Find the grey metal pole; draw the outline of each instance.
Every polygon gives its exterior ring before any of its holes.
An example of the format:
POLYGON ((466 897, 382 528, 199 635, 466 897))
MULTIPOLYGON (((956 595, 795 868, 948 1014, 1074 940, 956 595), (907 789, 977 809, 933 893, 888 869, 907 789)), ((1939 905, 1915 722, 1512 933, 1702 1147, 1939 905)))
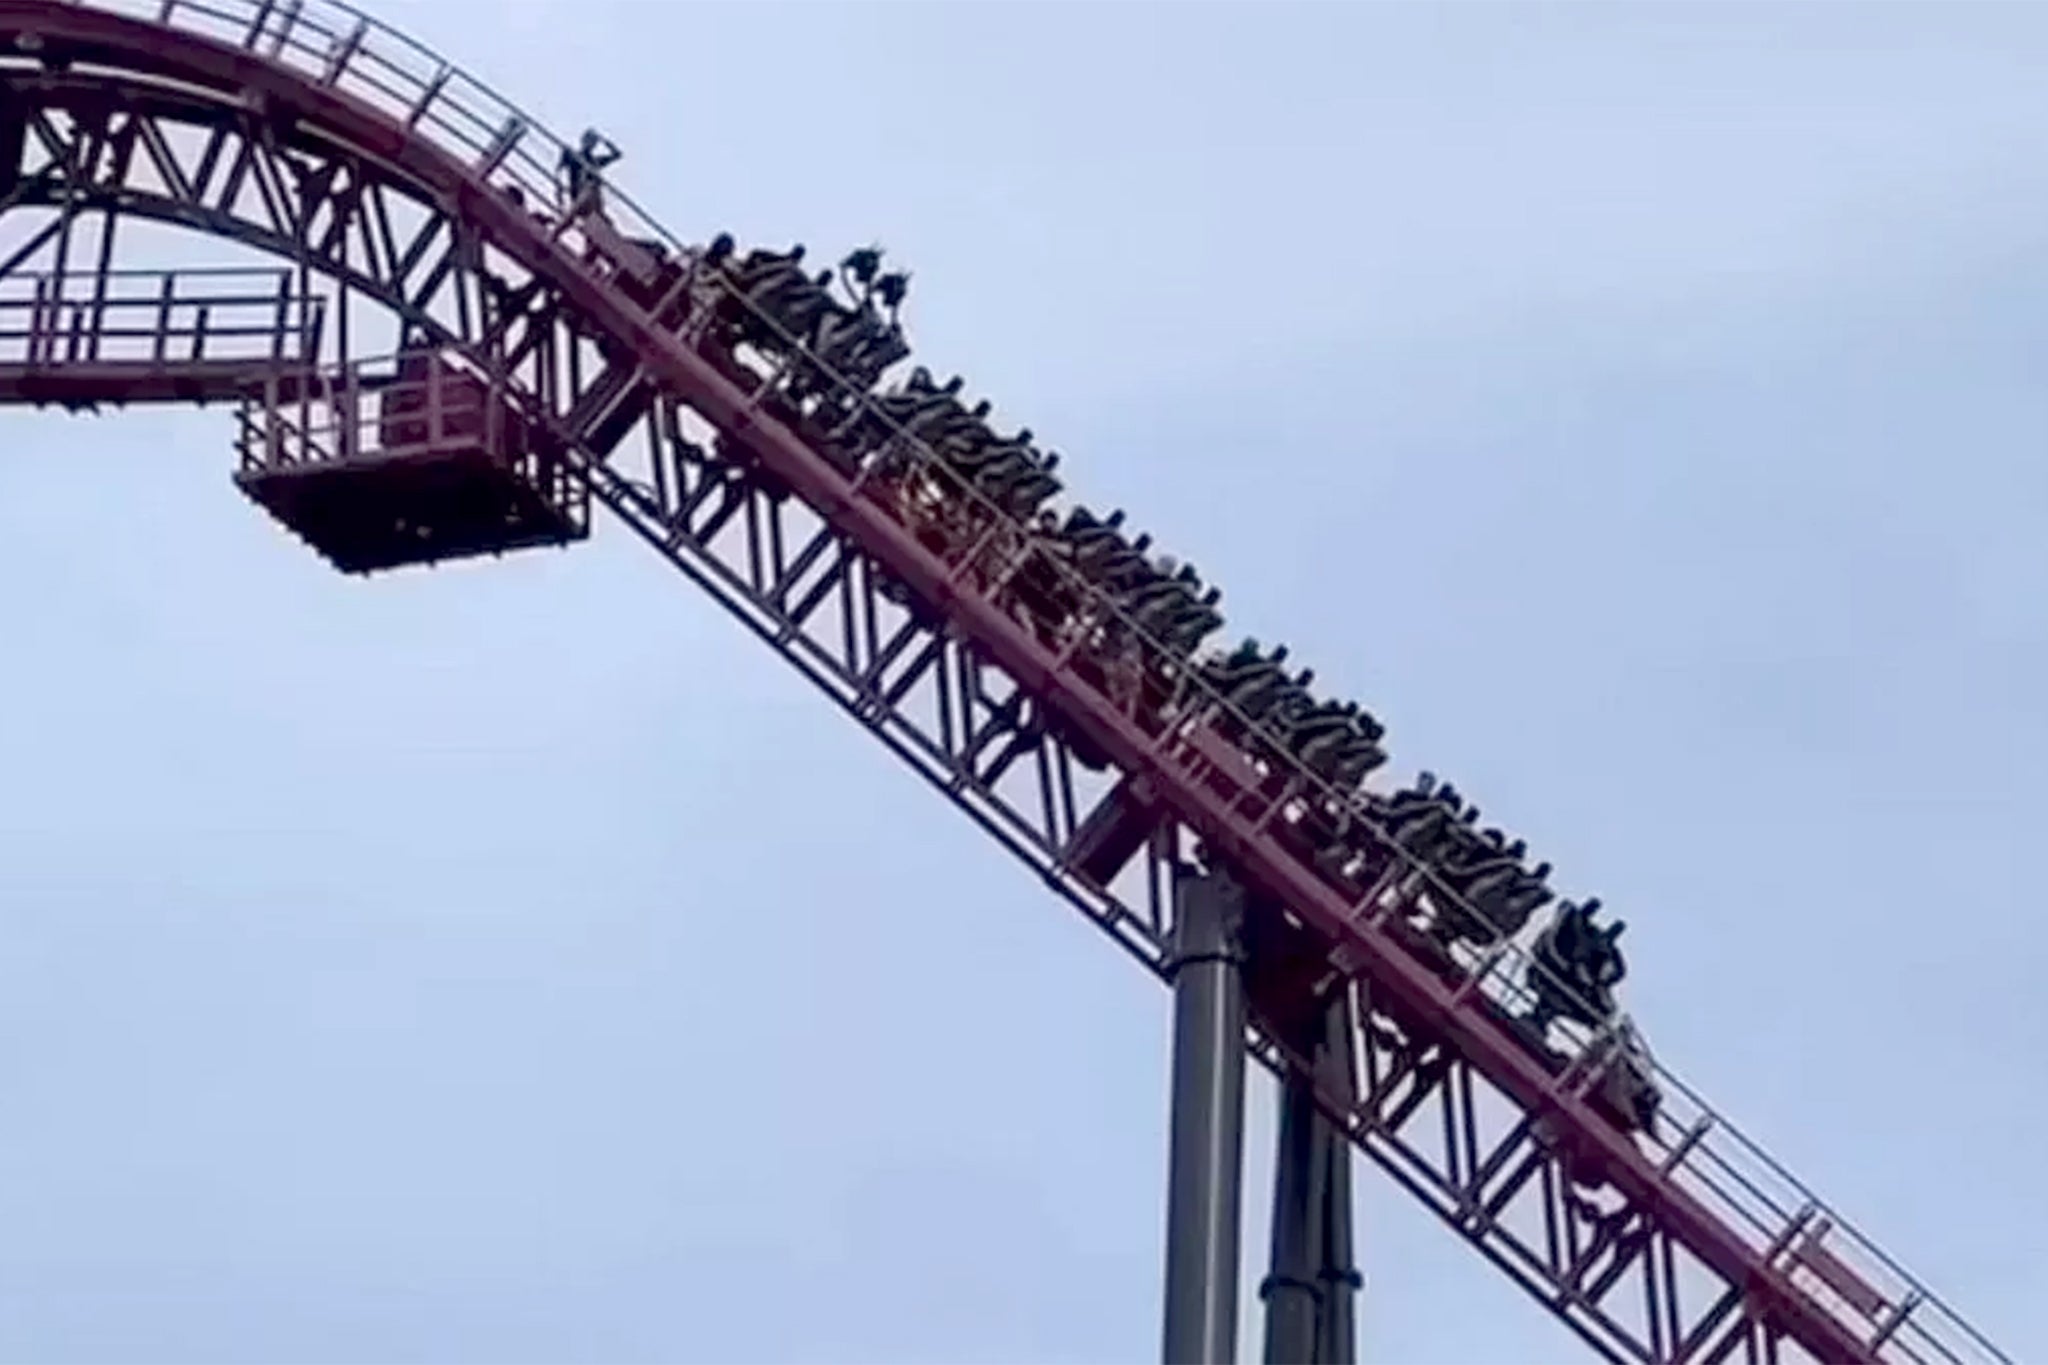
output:
POLYGON ((1265 1304, 1265 1365, 1316 1365, 1322 1298, 1319 1272, 1323 1262, 1326 1148, 1325 1127, 1314 1108, 1313 1081, 1290 1067, 1281 1088, 1272 1219, 1270 1272, 1259 1289, 1265 1304))
MULTIPOLYGON (((1355 1266, 1351 1144, 1344 1131, 1318 1116, 1318 1140, 1323 1150, 1325 1203, 1323 1251, 1320 1270, 1322 1311, 1320 1319, 1318 1365, 1355 1365, 1357 1356, 1355 1296, 1363 1284, 1355 1266)), ((1337 990, 1326 1009, 1324 1048, 1317 1066, 1327 1092, 1349 1099, 1353 1092, 1353 1055, 1352 1013, 1346 991, 1337 990)))
POLYGON ((1351 1166, 1352 1154, 1349 1142, 1335 1128, 1324 1122, 1320 1138, 1326 1163, 1323 1262, 1318 1275, 1320 1286, 1319 1350, 1315 1365, 1357 1365, 1355 1296, 1363 1281, 1352 1264, 1353 1227, 1351 1166))
POLYGON ((1241 888, 1219 874, 1176 869, 1176 935, 1169 970, 1175 994, 1163 1350, 1164 1365, 1233 1365, 1236 1348, 1245 1059, 1242 925, 1245 901, 1241 888))

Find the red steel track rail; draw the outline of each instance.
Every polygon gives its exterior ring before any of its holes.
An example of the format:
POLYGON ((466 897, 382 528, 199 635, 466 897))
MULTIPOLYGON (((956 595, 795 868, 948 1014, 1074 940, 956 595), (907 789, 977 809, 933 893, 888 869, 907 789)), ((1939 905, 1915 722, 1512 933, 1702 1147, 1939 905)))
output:
MULTIPOLYGON (((151 118, 206 105, 353 160, 355 179, 381 174, 448 218, 450 234, 504 253, 551 293, 561 326, 629 354, 666 401, 736 439, 817 521, 804 554, 787 559, 776 531, 763 569, 760 518, 779 529, 784 512, 730 502, 710 529, 665 481, 676 469, 672 451, 637 479, 607 453, 580 452, 580 471, 596 495, 1155 968, 1164 913, 1133 910, 1072 867, 1073 802, 1065 743, 1041 736, 1036 754, 1047 813, 1040 830, 1005 808, 962 744, 920 736, 894 709, 918 679, 884 687, 891 653, 857 645, 850 607, 841 658, 806 640, 796 587, 815 564, 828 561, 832 590, 848 600, 886 575, 944 611, 923 652, 964 718, 993 701, 966 680, 985 668, 1011 679, 1015 698, 1109 758, 1123 780, 1256 888, 1301 919, 1373 1003, 1441 1050, 1378 1070, 1367 1039, 1368 1072, 1356 1098, 1323 1097, 1359 1144, 1612 1359, 1997 1362, 2000 1353, 1704 1106, 1676 1141, 1637 1141, 1596 1114, 1574 1072, 1555 1077, 1506 1031, 1472 988, 1448 984, 1389 932, 1379 900, 1348 898, 1268 830, 1277 800, 1178 725, 1144 726, 978 586, 966 566, 928 548, 893 512, 761 407, 761 395, 594 269, 546 159, 560 143, 448 64, 347 8, 320 0, 181 0, 144 4, 0 0, 0 62, 62 53, 51 74, 18 76, 17 96, 62 101, 97 83, 151 118), (1540 1183, 1551 1243, 1574 1216, 1561 1214, 1559 1150, 1602 1177, 1623 1202, 1588 1244, 1513 1255, 1496 1245, 1508 1202, 1540 1183), (1408 1122, 1425 1097, 1461 1132, 1434 1165, 1400 1153, 1408 1122), (1482 1085, 1515 1117, 1514 1133, 1483 1151, 1471 1130, 1482 1085), (1682 1249, 1716 1287, 1693 1313, 1681 1315, 1674 1263, 1682 1249), (1625 1273, 1641 1275, 1650 1301, 1637 1328, 1607 1304, 1625 1273), (712 542, 732 525, 744 528, 746 569, 712 553, 712 542), (1773 1189, 1748 1202, 1727 1193, 1748 1171, 1773 1189)), ((573 446, 581 440, 567 403, 546 403, 573 446)), ((1272 1039, 1255 1032, 1249 1044, 1269 1064, 1280 1058, 1272 1039)), ((634 222, 642 238, 666 237, 652 223, 634 222)))

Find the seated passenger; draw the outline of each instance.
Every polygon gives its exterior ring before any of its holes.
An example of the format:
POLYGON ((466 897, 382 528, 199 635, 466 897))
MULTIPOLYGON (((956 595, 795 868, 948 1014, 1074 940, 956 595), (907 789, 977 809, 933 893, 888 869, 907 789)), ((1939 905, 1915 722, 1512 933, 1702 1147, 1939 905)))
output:
POLYGON ((1314 670, 1305 668, 1290 680, 1282 675, 1248 703, 1241 703, 1241 707, 1270 739, 1284 741, 1285 734, 1314 703, 1310 690, 1315 677, 1314 670))
MULTIPOLYGON (((1049 452, 1034 466, 1021 471, 991 492, 997 503, 1020 520, 1030 519, 1038 513, 1043 504, 1058 494, 1063 486, 1055 474, 1061 458, 1057 452, 1049 452)), ((1056 536, 1056 531, 1040 527, 1040 536, 1056 536)))
POLYGON ((800 278, 803 274, 803 260, 807 249, 800 242, 786 252, 778 253, 762 248, 753 249, 737 264, 729 267, 728 271, 739 293, 749 294, 771 280, 784 280, 793 274, 800 278))
POLYGON ((1201 640, 1223 623, 1223 617, 1215 608, 1221 592, 1213 587, 1199 597, 1183 577, 1159 579, 1131 593, 1129 608, 1134 619, 1141 628, 1176 658, 1184 658, 1198 646, 1201 640))
POLYGON ((1528 1021, 1541 1034, 1555 1018, 1570 1018, 1589 1028, 1600 1028, 1616 1012, 1612 989, 1625 977, 1626 966, 1616 942, 1626 926, 1621 920, 1603 929, 1592 923, 1600 901, 1592 899, 1580 905, 1565 901, 1534 947, 1528 985, 1536 999, 1528 1021))
POLYGON ((1426 770, 1420 772, 1412 785, 1398 790, 1387 799, 1386 806, 1388 815, 1430 805, 1435 801, 1437 780, 1434 774, 1426 770))
POLYGON ((1374 739, 1361 735, 1349 740, 1328 758, 1325 775, 1334 785, 1347 790, 1356 787, 1368 775, 1387 761, 1387 755, 1374 739))
POLYGON ((877 245, 855 250, 842 259, 839 266, 844 281, 852 281, 846 286, 851 297, 862 298, 871 289, 880 270, 883 252, 877 245))
POLYGON ((1551 870, 1550 864, 1544 863, 1518 879, 1501 893, 1498 909, 1503 932, 1509 936, 1519 934, 1536 912, 1555 897, 1545 883, 1551 870))
POLYGON ((865 391, 884 370, 910 354, 898 328, 884 321, 871 304, 863 300, 853 311, 833 307, 820 319, 810 347, 821 361, 846 377, 856 388, 865 391))
POLYGON ((1404 811, 1396 811, 1389 831, 1392 842, 1417 858, 1430 859, 1440 847, 1445 845, 1455 824, 1450 807, 1440 801, 1430 800, 1404 811))
POLYGON ((1661 1093, 1657 1084, 1653 1060, 1640 1034, 1627 1015, 1619 1018, 1616 1035, 1617 1051, 1601 1078, 1598 1097, 1628 1131, 1651 1133, 1655 1117, 1661 1106, 1661 1093))
POLYGON ((810 347, 827 316, 837 307, 829 294, 830 273, 822 272, 813 280, 797 274, 779 276, 748 293, 748 301, 775 323, 778 330, 759 332, 752 338, 758 345, 784 351, 791 346, 810 347))

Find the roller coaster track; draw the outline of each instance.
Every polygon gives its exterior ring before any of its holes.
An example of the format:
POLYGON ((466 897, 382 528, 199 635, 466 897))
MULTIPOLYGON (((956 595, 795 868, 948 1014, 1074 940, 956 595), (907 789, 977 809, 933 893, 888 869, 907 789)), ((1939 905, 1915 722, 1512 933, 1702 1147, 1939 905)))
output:
MULTIPOLYGON (((319 356, 343 365, 367 353, 366 309, 501 378, 524 413, 559 442, 580 497, 600 502, 1146 966, 1163 975, 1174 935, 1174 875, 1195 847, 1283 914, 1309 965, 1255 992, 1247 1048, 1274 1070, 1307 1065, 1280 1043, 1287 994, 1335 977, 1353 1001, 1355 1076, 1316 1099, 1362 1151, 1608 1359, 1631 1361, 2003 1362, 2005 1356, 1684 1085, 1660 1072, 1665 1105, 1650 1133, 1629 1136, 1601 1114, 1589 1094, 1609 1039, 1591 1037, 1562 1075, 1541 1065, 1502 1023, 1520 965, 1512 948, 1486 953, 1455 981, 1422 960, 1390 924, 1399 899, 1430 874, 1389 855, 1402 876, 1354 890, 1311 864, 1282 829, 1324 785, 1308 771, 1255 766, 1201 720, 1222 710, 1149 712, 1017 619, 983 572, 999 518, 972 545, 934 547, 896 506, 822 452, 769 402, 777 378, 708 343, 698 252, 669 236, 609 186, 602 224, 570 200, 554 173, 564 145, 515 108, 420 45, 330 0, 0 0, 1 219, 33 225, 0 266, 0 281, 86 269, 105 286, 125 263, 115 220, 172 225, 240 243, 337 292, 319 356), (620 253, 654 242, 691 269, 657 297, 634 287, 620 253), (623 392, 646 397, 618 430, 623 392)), ((178 399, 75 356, 1 392, 5 401, 178 399)))

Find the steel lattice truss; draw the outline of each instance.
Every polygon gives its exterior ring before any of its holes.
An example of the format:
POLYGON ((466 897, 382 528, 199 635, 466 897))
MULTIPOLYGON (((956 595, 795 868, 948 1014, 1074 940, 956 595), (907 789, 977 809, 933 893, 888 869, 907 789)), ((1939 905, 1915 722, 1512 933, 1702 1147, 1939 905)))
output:
MULTIPOLYGON (((1270 904, 1284 906, 1282 964, 1252 983, 1252 1051, 1277 1070, 1289 1002, 1334 979, 1355 998, 1352 1077, 1319 1099, 1365 1152, 1608 1358, 1646 1361, 1994 1361, 2001 1355, 1672 1078, 1655 1132, 1628 1138, 1589 1103, 1598 1053, 1554 1076, 1508 1038, 1493 1004, 1505 988, 1487 963, 1451 982, 1407 952, 1387 921, 1411 885, 1389 875, 1356 896, 1339 890, 1283 837, 1302 784, 1276 791, 1197 726, 1153 724, 1002 607, 987 571, 989 538, 955 551, 919 539, 906 509, 876 496, 769 414, 767 377, 704 344, 711 282, 692 273, 654 293, 631 278, 632 243, 569 211, 550 171, 560 143, 435 56, 337 4, 264 0, 89 5, 0 0, 0 118, 19 145, 0 145, 0 221, 25 223, 0 267, 0 285, 87 273, 102 301, 124 262, 121 233, 87 221, 168 224, 235 241, 276 258, 276 307, 292 313, 299 361, 346 363, 369 352, 363 302, 401 336, 456 350, 507 383, 527 415, 559 439, 581 493, 615 514, 1149 968, 1163 972, 1173 934, 1174 871, 1197 841, 1270 904), (316 308, 316 284, 339 296, 316 308)), ((120 392, 102 342, 42 355, 0 322, 0 400, 75 402, 182 394, 120 392)), ((615 199, 611 221, 642 242, 664 235, 615 199)))

